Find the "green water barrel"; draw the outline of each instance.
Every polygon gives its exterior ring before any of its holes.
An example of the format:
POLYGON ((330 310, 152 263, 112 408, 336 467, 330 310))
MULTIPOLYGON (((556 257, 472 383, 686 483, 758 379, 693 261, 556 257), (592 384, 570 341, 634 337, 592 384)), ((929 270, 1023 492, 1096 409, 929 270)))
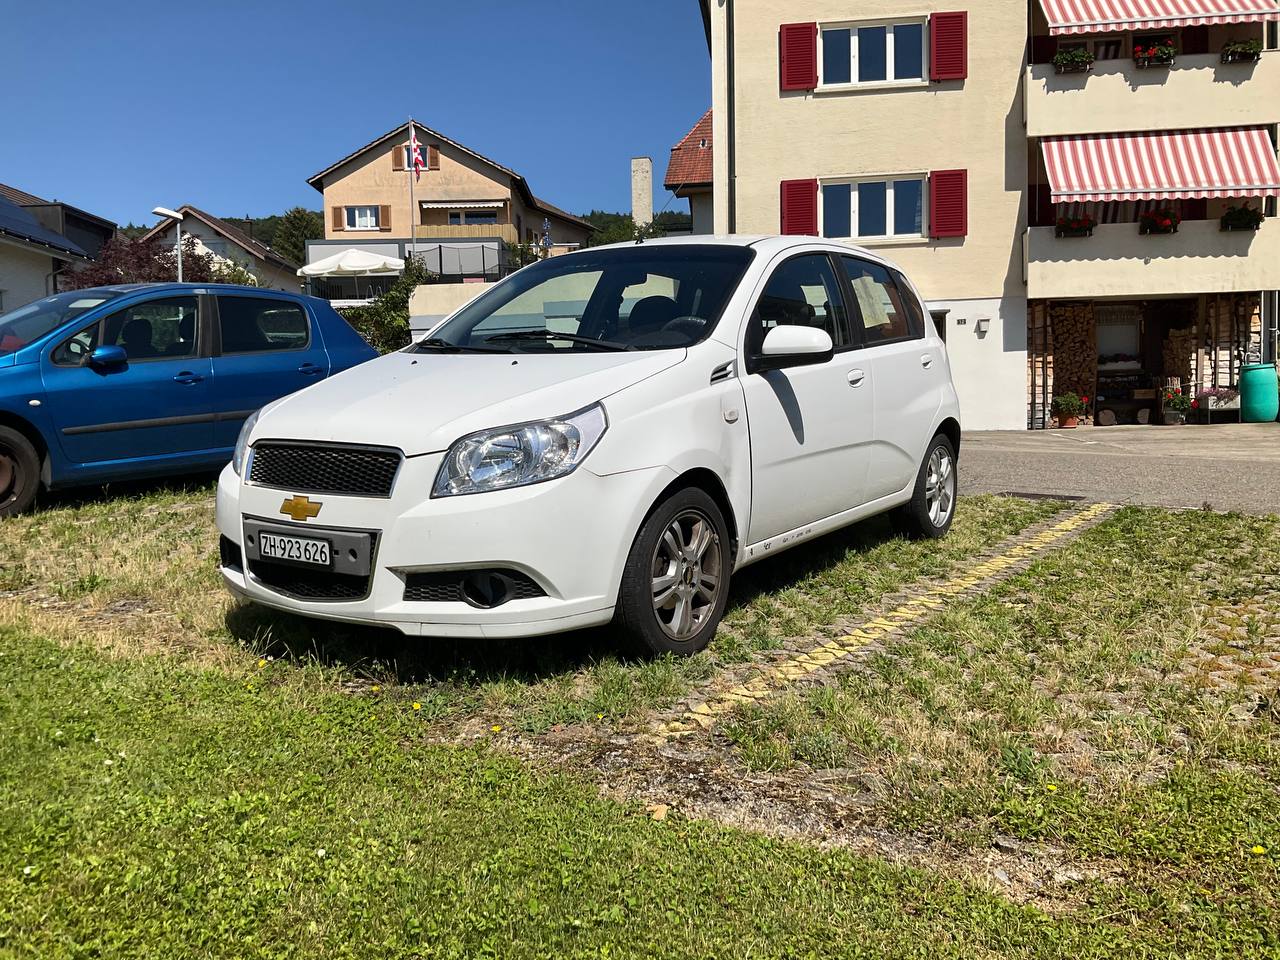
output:
POLYGON ((1278 390, 1276 364, 1246 364, 1241 367, 1240 374, 1241 418, 1242 422, 1274 422, 1280 412, 1280 394, 1278 390))

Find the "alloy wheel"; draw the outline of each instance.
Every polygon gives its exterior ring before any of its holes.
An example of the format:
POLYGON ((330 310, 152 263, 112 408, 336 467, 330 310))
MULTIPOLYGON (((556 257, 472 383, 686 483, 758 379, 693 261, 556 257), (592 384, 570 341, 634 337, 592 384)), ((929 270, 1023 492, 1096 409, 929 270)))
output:
POLYGON ((954 505, 956 477, 952 457, 944 447, 938 445, 932 452, 928 462, 925 489, 925 499, 930 521, 935 527, 943 527, 949 518, 954 505))
POLYGON ((666 527, 655 548, 652 563, 652 586, 653 606, 659 625, 668 636, 679 641, 689 640, 706 624, 716 607, 721 587, 722 556, 720 539, 711 520, 698 510, 687 510, 677 515, 666 527))

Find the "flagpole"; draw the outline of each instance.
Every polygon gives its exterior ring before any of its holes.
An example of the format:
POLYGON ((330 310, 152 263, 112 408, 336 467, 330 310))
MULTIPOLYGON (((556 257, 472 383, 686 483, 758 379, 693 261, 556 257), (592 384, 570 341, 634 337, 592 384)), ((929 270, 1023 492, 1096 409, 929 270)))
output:
MULTIPOLYGON (((415 195, 416 168, 414 156, 409 156, 406 165, 406 171, 409 175, 410 195, 411 200, 410 207, 411 255, 416 259, 416 227, 419 219, 415 195)), ((410 116, 409 121, 411 144, 416 140, 416 133, 413 120, 410 116)))

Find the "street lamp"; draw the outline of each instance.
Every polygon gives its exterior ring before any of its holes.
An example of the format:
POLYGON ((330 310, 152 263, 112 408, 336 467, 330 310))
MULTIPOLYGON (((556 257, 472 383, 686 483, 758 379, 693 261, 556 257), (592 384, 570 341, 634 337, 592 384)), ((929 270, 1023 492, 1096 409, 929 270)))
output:
POLYGON ((177 270, 177 279, 179 283, 183 282, 182 251, 182 235, 181 224, 184 218, 182 213, 160 206, 154 207, 152 213, 157 216, 171 218, 176 222, 177 239, 176 244, 177 270))

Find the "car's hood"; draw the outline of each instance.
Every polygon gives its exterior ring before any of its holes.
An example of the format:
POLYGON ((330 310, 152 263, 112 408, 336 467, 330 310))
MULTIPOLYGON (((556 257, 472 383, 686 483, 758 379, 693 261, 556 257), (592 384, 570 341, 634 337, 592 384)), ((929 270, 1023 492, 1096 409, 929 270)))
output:
POLYGON ((482 429, 569 414, 683 361, 685 349, 622 353, 474 354, 394 353, 357 366, 273 404, 263 412, 251 438, 299 439, 395 446, 410 456, 444 450, 461 436, 482 429))

